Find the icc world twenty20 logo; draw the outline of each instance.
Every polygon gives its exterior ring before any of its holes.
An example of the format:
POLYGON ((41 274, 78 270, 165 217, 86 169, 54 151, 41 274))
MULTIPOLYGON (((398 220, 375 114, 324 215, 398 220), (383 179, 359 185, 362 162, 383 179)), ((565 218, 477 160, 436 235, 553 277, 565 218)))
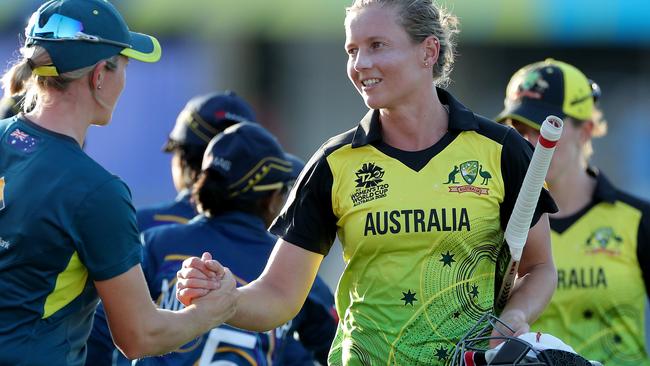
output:
POLYGON ((350 198, 355 206, 378 199, 386 197, 390 186, 384 180, 385 170, 381 167, 372 162, 368 163, 364 163, 355 173, 356 177, 355 181, 356 185, 355 189, 350 198))

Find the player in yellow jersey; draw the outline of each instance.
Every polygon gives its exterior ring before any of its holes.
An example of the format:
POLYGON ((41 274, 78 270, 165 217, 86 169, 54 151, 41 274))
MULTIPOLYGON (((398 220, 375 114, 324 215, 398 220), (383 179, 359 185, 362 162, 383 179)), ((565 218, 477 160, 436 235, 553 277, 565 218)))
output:
POLYGON ((588 164, 592 152, 591 139, 605 134, 606 126, 600 110, 596 107, 601 89, 574 66, 550 59, 523 67, 512 78, 508 86, 504 110, 497 119, 512 125, 525 137, 531 141, 536 141, 541 123, 548 114, 557 115, 565 120, 563 137, 558 144, 547 177, 549 188, 560 210, 550 218, 553 254, 558 272, 558 286, 550 304, 532 328, 558 336, 583 356, 612 365, 650 365, 645 345, 644 310, 647 286, 650 282, 650 205, 615 188, 604 175, 588 164))
MULTIPOLYGON (((289 201, 270 230, 281 237, 263 275, 240 291, 237 314, 228 321, 234 326, 249 329, 267 330, 290 318, 300 308, 324 255, 328 252, 337 234, 341 240, 346 267, 338 285, 336 303, 341 322, 328 359, 331 365, 440 365, 446 363, 460 337, 486 312, 493 308, 497 257, 504 248, 503 233, 532 153, 530 145, 513 130, 472 113, 443 88, 453 62, 456 18, 425 0, 358 0, 348 9, 345 23, 349 78, 371 110, 354 129, 328 140, 310 160, 289 197, 289 201)), ((544 308, 555 287, 556 271, 551 259, 549 230, 546 212, 555 212, 555 206, 547 191, 543 191, 519 270, 523 278, 500 317, 522 333, 544 308)), ((210 268, 220 269, 214 261, 187 260, 179 274, 179 298, 187 304, 213 286, 206 276, 210 268)))

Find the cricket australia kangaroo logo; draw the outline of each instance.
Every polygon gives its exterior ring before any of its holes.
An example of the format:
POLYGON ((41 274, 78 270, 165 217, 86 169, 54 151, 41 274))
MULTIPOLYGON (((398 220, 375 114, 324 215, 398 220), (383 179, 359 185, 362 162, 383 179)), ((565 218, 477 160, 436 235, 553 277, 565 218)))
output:
POLYGON ((587 248, 586 250, 587 254, 595 254, 602 253, 610 255, 620 255, 620 247, 623 241, 623 239, 610 227, 600 227, 593 232, 588 238, 585 244, 587 248))
POLYGON ((384 169, 372 162, 368 163, 364 163, 360 169, 355 173, 357 178, 355 181, 356 185, 355 189, 350 198, 355 206, 377 199, 383 198, 387 196, 389 185, 384 182, 384 169))
POLYGON ((470 160, 454 166, 449 174, 446 182, 444 184, 449 184, 449 192, 462 193, 471 192, 480 195, 489 195, 489 188, 477 186, 487 186, 492 178, 492 176, 488 171, 483 170, 483 166, 478 160, 470 160), (462 179, 467 184, 463 185, 458 181, 458 174, 462 179), (453 184, 460 184, 462 185, 451 185, 453 184), (476 181, 477 185, 473 185, 476 181))

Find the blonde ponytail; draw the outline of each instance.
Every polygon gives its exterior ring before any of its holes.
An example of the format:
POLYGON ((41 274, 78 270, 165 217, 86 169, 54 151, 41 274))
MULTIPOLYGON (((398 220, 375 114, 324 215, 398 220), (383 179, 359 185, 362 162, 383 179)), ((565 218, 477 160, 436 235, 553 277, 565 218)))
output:
POLYGON ((2 80, 3 88, 5 95, 12 96, 24 93, 26 90, 27 85, 32 76, 32 69, 28 62, 29 58, 24 58, 16 63, 3 75, 2 80))
MULTIPOLYGON (((2 86, 5 96, 12 96, 24 94, 23 111, 27 112, 35 106, 42 89, 46 90, 50 88, 61 91, 65 91, 70 83, 87 75, 96 66, 94 65, 71 71, 57 76, 40 76, 33 74, 33 69, 41 66, 52 65, 52 60, 45 48, 39 46, 21 47, 20 52, 23 57, 15 62, 5 74, 1 78, 2 86)), ((117 67, 118 54, 106 60, 106 68, 114 71, 117 67)))

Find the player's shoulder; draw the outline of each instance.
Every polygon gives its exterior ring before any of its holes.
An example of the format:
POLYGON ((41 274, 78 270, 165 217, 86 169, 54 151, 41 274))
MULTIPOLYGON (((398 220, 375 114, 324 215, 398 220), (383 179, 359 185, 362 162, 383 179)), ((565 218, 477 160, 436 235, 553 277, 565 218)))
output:
POLYGON ((117 195, 122 196, 131 197, 131 191, 124 181, 119 177, 113 174, 91 158, 84 154, 79 155, 71 153, 70 157, 74 156, 76 159, 70 159, 73 171, 68 174, 66 179, 71 182, 75 182, 86 189, 90 193, 96 191, 101 191, 107 193, 111 192, 117 195))
POLYGON ((518 133, 513 133, 513 128, 496 122, 481 115, 474 113, 474 117, 477 123, 477 127, 476 132, 481 135, 489 139, 502 145, 514 140, 520 142, 523 138, 518 139, 517 136, 520 137, 518 133))
POLYGON ((190 195, 188 191, 182 191, 174 200, 162 202, 146 206, 142 206, 137 209, 136 214, 138 222, 138 226, 141 231, 148 229, 152 227, 174 223, 185 224, 190 220, 197 215, 196 210, 190 200, 190 195))
POLYGON ((342 133, 336 135, 330 138, 320 147, 319 152, 324 158, 332 154, 332 153, 345 146, 351 145, 358 127, 359 126, 355 126, 355 127, 342 133))
POLYGON ((649 201, 624 191, 617 187, 612 186, 612 192, 616 200, 624 203, 638 210, 645 216, 650 216, 650 203, 649 201))
POLYGON ((594 194, 595 200, 607 203, 615 203, 619 202, 625 205, 620 207, 626 211, 631 207, 632 209, 641 213, 645 220, 650 220, 650 203, 649 201, 621 189, 612 183, 604 173, 594 166, 587 167, 587 172, 589 176, 596 180, 596 185, 594 194))
POLYGON ((153 220, 156 215, 172 215, 177 213, 175 209, 177 202, 175 201, 165 201, 146 206, 140 207, 136 210, 136 214, 139 219, 145 219, 145 218, 153 220))
POLYGON ((0 135, 2 135, 8 130, 12 123, 13 123, 16 121, 16 117, 8 117, 10 118, 0 119, 0 135))
POLYGON ((73 181, 92 187, 103 184, 108 181, 117 180, 121 181, 121 179, 110 172, 87 154, 83 150, 79 143, 71 137, 55 133, 50 131, 46 132, 35 130, 35 126, 27 125, 26 133, 34 134, 35 138, 42 140, 37 144, 43 144, 36 149, 43 149, 42 153, 37 156, 36 164, 40 167, 52 166, 58 168, 61 173, 61 178, 66 180, 73 181))
POLYGON ((14 117, 9 117, 11 118, 0 119, 0 148, 1 148, 5 147, 3 145, 7 144, 8 147, 10 142, 7 139, 10 137, 4 137, 9 133, 10 133, 12 129, 16 122, 16 118, 14 117))
POLYGON ((148 228, 141 232, 141 240, 145 251, 151 253, 162 253, 163 257, 165 253, 178 251, 175 249, 181 249, 188 244, 187 243, 195 238, 192 227, 184 224, 172 223, 159 225, 148 228))
POLYGON ((346 146, 351 146, 357 127, 355 127, 345 132, 335 135, 324 142, 313 154, 305 166, 304 171, 321 171, 328 165, 327 158, 333 154, 346 146))
POLYGON ((437 89, 440 100, 446 106, 449 113, 449 128, 452 130, 467 132, 474 132, 491 140, 500 144, 505 144, 506 140, 511 133, 509 127, 500 124, 473 111, 459 101, 449 92, 443 89, 437 89))
POLYGON ((189 235, 189 234, 196 229, 192 225, 176 223, 168 223, 149 228, 142 231, 142 234, 145 240, 172 240, 172 241, 178 238, 189 235))

